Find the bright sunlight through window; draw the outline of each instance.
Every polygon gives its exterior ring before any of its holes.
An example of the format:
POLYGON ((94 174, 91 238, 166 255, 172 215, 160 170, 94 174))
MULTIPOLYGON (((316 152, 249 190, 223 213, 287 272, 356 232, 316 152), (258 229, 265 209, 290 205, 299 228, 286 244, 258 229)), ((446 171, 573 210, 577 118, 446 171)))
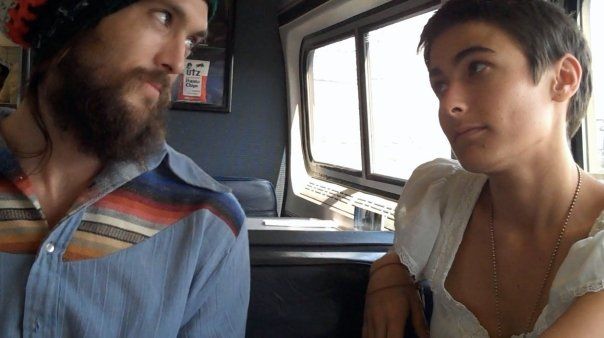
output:
POLYGON ((311 153, 314 161, 331 164, 356 170, 362 170, 360 138, 359 105, 357 79, 355 38, 353 37, 315 49, 308 59, 312 65, 309 97, 311 133, 311 153))
POLYGON ((404 179, 407 179, 415 167, 436 157, 450 158, 451 152, 449 144, 440 128, 438 118, 438 101, 430 87, 427 70, 421 53, 417 54, 416 49, 421 31, 433 12, 404 20, 370 32, 366 41, 368 64, 368 87, 371 169, 373 173, 404 179))

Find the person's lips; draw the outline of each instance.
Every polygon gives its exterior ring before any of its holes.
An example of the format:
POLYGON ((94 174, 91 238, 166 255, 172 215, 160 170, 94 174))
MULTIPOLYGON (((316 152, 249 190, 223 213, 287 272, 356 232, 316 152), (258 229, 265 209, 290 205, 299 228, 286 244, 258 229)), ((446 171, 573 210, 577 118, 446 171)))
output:
POLYGON ((473 125, 467 125, 461 126, 455 129, 454 132, 454 142, 461 138, 466 138, 471 137, 480 133, 481 133, 486 130, 486 126, 482 125, 475 124, 473 125))
POLYGON ((151 81, 148 81, 147 84, 154 88, 154 89, 158 91, 158 93, 161 93, 163 89, 163 85, 159 83, 151 81))

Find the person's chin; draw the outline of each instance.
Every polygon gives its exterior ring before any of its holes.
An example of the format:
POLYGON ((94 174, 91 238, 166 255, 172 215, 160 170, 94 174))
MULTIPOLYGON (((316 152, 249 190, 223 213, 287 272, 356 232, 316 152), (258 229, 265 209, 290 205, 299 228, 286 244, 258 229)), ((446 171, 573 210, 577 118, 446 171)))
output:
POLYGON ((149 112, 157 105, 158 99, 150 97, 141 95, 136 95, 136 93, 130 93, 129 95, 125 95, 123 99, 129 109, 133 114, 135 119, 139 119, 149 114, 149 112))
POLYGON ((470 172, 477 173, 484 173, 488 172, 489 164, 492 160, 490 155, 486 149, 478 149, 474 147, 469 148, 461 149, 454 150, 456 158, 464 169, 470 172))
POLYGON ((152 93, 146 90, 142 92, 133 92, 126 96, 126 102, 134 109, 139 112, 148 113, 154 110, 161 110, 165 109, 169 105, 165 102, 168 101, 164 93, 152 93))

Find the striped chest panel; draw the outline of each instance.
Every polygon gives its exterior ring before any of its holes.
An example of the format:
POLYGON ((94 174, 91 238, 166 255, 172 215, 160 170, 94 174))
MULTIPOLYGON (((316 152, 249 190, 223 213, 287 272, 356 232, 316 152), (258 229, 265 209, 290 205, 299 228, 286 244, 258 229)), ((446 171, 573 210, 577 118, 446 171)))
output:
POLYGON ((222 219, 236 235, 244 218, 236 212, 237 204, 230 201, 227 194, 218 193, 186 184, 176 177, 169 171, 164 169, 160 167, 139 177, 107 195, 88 207, 84 213, 82 221, 69 244, 64 255, 64 260, 78 260, 102 257, 132 246, 141 242, 199 210, 207 210, 222 219))
POLYGON ((0 251, 18 254, 29 254, 37 252, 41 242, 49 233, 47 225, 39 208, 31 197, 28 197, 28 193, 31 194, 31 187, 28 180, 12 180, 0 175, 0 251))
MULTIPOLYGON (((219 193, 187 184, 173 174, 167 167, 161 166, 136 178, 92 203, 84 208, 81 221, 68 244, 63 256, 63 260, 79 260, 103 257, 140 243, 161 231, 200 210, 206 210, 221 219, 237 235, 244 218, 236 201, 230 194, 219 193)), ((45 237, 49 234, 49 229, 27 179, 22 180, 10 179, 0 176, 0 252, 23 254, 36 254, 45 237)))

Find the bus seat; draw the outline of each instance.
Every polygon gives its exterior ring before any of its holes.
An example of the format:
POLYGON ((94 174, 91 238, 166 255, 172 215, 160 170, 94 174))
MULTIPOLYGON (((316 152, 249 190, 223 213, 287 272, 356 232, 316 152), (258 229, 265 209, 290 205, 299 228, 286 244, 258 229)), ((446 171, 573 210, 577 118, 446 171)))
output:
POLYGON ((351 338, 360 337, 363 319, 364 299, 369 268, 369 264, 349 261, 329 261, 317 262, 311 258, 298 257, 289 259, 289 262, 276 265, 252 265, 251 276, 251 290, 246 337, 251 338, 280 337, 293 338, 334 337, 351 338))
MULTIPOLYGON (((362 336, 362 329, 365 294, 368 281, 369 264, 359 262, 340 260, 325 261, 320 263, 299 256, 286 264, 273 265, 253 265, 251 271, 252 281, 247 326, 246 338, 282 337, 287 338, 311 338, 316 337, 353 338, 362 336)), ((432 294, 426 283, 420 283, 420 289, 425 301, 425 316, 429 322, 432 310, 432 294)), ((417 338, 409 318, 406 325, 404 338, 417 338)))
POLYGON ((350 338, 361 337, 365 296, 370 265, 376 259, 382 256, 392 246, 393 232, 309 231, 250 230, 251 288, 246 337, 251 338, 280 337, 293 338, 345 337, 350 338))
POLYGON ((216 180, 232 189, 232 192, 238 200, 244 210, 247 217, 278 217, 276 196, 274 188, 271 182, 265 179, 246 177, 215 177, 216 180))

